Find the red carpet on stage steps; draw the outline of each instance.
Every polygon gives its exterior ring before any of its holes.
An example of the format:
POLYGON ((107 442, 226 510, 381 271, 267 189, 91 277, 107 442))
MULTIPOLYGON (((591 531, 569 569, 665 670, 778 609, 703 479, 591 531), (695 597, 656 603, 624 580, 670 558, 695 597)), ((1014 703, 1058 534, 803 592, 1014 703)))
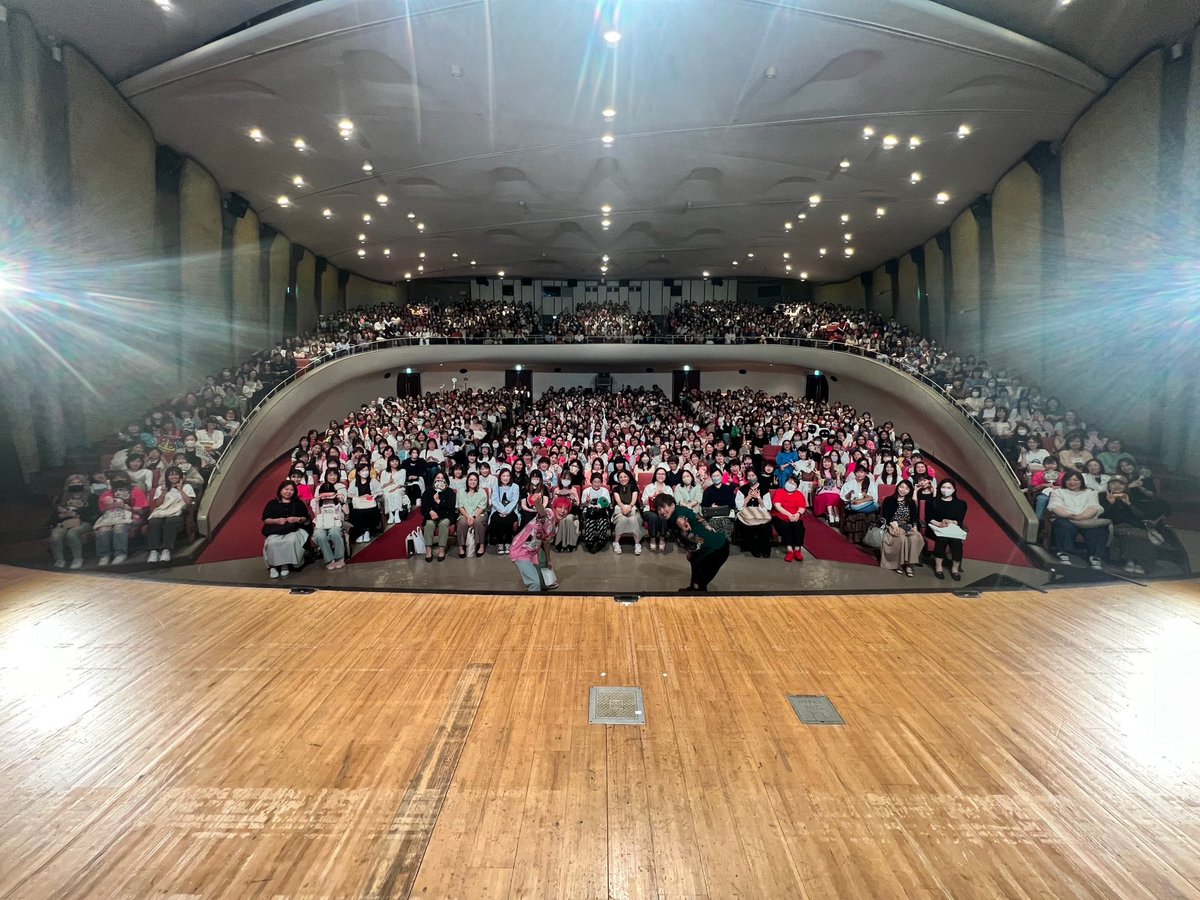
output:
POLYGON ((238 501, 232 511, 221 524, 197 558, 197 563, 209 563, 252 558, 261 556, 263 551, 262 522, 262 510, 269 501, 274 499, 280 483, 285 480, 291 468, 291 458, 285 458, 268 467, 252 484, 238 501))
POLYGON ((383 534, 364 546, 351 545, 350 549, 353 555, 349 558, 348 563, 367 563, 409 558, 407 540, 409 535, 420 526, 422 520, 419 512, 414 511, 408 518, 398 524, 390 526, 383 534))
POLYGON ((808 555, 818 560, 879 566, 878 559, 867 552, 830 526, 822 519, 809 515, 804 517, 805 532, 804 549, 808 555))

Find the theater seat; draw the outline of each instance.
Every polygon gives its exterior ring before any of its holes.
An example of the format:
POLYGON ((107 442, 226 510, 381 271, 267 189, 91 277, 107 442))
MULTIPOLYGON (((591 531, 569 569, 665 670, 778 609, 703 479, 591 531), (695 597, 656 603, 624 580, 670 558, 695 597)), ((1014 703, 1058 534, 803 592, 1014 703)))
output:
POLYGON ((639 493, 653 480, 653 473, 638 473, 637 478, 637 485, 639 493))
POLYGON ((768 461, 774 463, 781 449, 781 445, 764 445, 762 452, 763 461, 768 461))

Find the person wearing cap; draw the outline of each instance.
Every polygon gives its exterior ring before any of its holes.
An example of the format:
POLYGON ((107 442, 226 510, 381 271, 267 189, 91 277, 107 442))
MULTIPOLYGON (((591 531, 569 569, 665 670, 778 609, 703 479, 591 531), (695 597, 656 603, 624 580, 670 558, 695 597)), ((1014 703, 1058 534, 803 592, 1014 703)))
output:
POLYGON ((67 565, 64 553, 64 546, 69 549, 72 557, 70 568, 79 570, 83 563, 82 537, 93 529, 93 524, 100 514, 96 494, 89 490, 87 478, 81 474, 72 474, 65 480, 62 491, 56 501, 55 519, 50 534, 51 547, 55 568, 63 568, 67 565))

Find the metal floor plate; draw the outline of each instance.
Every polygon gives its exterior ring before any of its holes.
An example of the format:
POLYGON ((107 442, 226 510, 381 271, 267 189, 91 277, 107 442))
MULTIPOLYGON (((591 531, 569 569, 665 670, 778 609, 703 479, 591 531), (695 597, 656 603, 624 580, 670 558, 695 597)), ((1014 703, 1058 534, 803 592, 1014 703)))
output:
POLYGON ((632 687, 603 687, 595 686, 590 688, 589 703, 589 723, 607 725, 645 725, 645 714, 642 688, 632 687))
POLYGON ((802 723, 810 725, 845 725, 844 721, 828 697, 824 695, 789 695, 788 700, 794 711, 802 723))

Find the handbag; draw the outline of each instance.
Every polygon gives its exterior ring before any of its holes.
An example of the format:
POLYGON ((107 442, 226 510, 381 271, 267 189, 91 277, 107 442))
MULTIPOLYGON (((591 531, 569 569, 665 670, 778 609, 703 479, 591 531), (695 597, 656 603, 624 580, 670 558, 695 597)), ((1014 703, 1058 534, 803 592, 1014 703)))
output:
POLYGON ((547 588, 557 586, 558 582, 557 576, 554 570, 549 567, 540 567, 539 571, 542 583, 547 588))
POLYGON ((863 537, 862 544, 875 549, 881 549, 883 544, 884 530, 882 526, 878 524, 873 524, 868 528, 863 537))
POLYGON ((764 508, 760 506, 747 506, 737 512, 737 519, 744 525, 751 527, 761 526, 768 523, 771 518, 770 513, 764 508))
POLYGON ((1165 542, 1165 536, 1155 527, 1155 523, 1150 520, 1145 520, 1144 525, 1146 529, 1147 538, 1152 545, 1156 547, 1162 546, 1165 542))

